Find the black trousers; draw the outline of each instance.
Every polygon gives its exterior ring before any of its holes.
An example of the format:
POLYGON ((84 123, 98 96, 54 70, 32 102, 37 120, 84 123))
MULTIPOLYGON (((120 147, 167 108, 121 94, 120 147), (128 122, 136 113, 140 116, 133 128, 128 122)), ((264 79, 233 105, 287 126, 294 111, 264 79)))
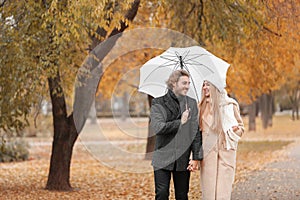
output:
POLYGON ((171 174, 173 175, 173 179, 175 192, 175 196, 176 200, 188 200, 189 183, 190 175, 190 171, 186 170, 187 171, 177 171, 173 170, 173 171, 161 169, 154 171, 155 191, 156 194, 155 197, 156 200, 168 200, 169 198, 169 190, 170 186, 171 174))

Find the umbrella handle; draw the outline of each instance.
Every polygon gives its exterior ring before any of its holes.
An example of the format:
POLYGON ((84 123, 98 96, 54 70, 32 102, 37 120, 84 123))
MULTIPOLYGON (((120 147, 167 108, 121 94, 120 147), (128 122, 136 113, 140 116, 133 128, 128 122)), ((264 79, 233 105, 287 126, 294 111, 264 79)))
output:
POLYGON ((190 112, 190 108, 188 108, 187 99, 186 95, 185 97, 186 101, 185 105, 186 107, 186 111, 187 109, 189 113, 188 118, 189 120, 191 117, 190 112))

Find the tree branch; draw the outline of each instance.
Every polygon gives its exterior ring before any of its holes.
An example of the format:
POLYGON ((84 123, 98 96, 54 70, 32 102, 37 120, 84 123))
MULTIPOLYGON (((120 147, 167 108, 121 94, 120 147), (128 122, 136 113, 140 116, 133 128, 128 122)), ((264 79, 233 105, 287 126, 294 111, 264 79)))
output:
POLYGON ((273 31, 270 29, 264 26, 262 27, 264 31, 268 32, 275 35, 275 36, 282 37, 282 35, 278 33, 277 33, 274 31, 273 31))
MULTIPOLYGON (((129 25, 125 23, 127 22, 122 21, 121 23, 120 21, 121 27, 120 29, 115 28, 113 30, 108 37, 107 36, 107 31, 102 27, 98 27, 96 31, 96 35, 97 34, 102 38, 107 38, 115 35, 120 33, 124 31, 128 26, 129 25)), ((129 21, 132 21, 136 15, 137 13, 140 2, 140 0, 136 0, 132 3, 131 8, 131 9, 127 11, 127 12, 125 15, 125 19, 129 21)), ((94 36, 90 35, 91 39, 92 39, 92 43, 89 48, 91 50, 95 48, 98 44, 102 42, 102 41, 98 39, 94 36)), ((112 5, 107 5, 110 6, 112 5)))
POLYGON ((6 1, 7 0, 0 0, 0 7, 3 7, 6 1))
MULTIPOLYGON (((83 85, 79 87, 76 87, 75 92, 75 100, 73 106, 73 112, 71 116, 75 121, 77 131, 80 133, 84 125, 91 107, 92 103, 94 99, 95 93, 100 81, 103 74, 102 70, 102 66, 101 62, 114 46, 119 38, 121 37, 121 33, 128 27, 128 23, 121 21, 121 29, 115 28, 108 36, 109 39, 104 41, 103 42, 97 39, 93 40, 93 44, 90 46, 96 45, 90 53, 88 58, 82 67, 87 67, 91 72, 91 77, 77 75, 78 81, 83 85), (95 44, 101 43, 102 44, 97 45, 95 44), (85 99, 81 98, 84 97, 85 99)), ((126 20, 131 21, 133 20, 137 13, 140 2, 140 0, 135 0, 132 4, 131 9, 126 13, 125 18, 126 20)), ((97 30, 101 30, 104 31, 100 34, 108 34, 105 30, 101 28, 97 30)))

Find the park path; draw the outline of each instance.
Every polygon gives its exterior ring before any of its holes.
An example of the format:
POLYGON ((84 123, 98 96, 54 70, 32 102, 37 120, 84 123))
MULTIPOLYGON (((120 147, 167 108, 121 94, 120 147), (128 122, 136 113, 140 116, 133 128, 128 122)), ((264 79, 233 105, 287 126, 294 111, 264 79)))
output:
POLYGON ((250 173, 246 180, 243 182, 238 183, 234 186, 234 190, 232 196, 232 200, 285 200, 300 200, 300 142, 299 140, 294 143, 287 149, 288 153, 288 157, 286 159, 268 164, 268 165, 261 170, 250 173))

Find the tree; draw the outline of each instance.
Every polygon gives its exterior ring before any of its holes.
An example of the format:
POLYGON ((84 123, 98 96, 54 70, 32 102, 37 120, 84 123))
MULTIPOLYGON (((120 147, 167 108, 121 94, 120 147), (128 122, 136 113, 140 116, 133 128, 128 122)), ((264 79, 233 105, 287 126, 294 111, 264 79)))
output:
POLYGON ((300 90, 300 77, 299 79, 300 71, 300 60, 299 56, 300 50, 300 43, 299 41, 300 37, 299 28, 300 28, 299 24, 300 20, 299 21, 300 8, 299 10, 300 3, 297 1, 272 1, 270 7, 274 12, 274 18, 275 18, 283 37, 278 40, 276 44, 278 45, 277 50, 280 57, 277 61, 278 65, 281 65, 283 69, 281 75, 285 78, 285 82, 281 89, 289 98, 292 105, 292 119, 299 119, 300 90))
MULTIPOLYGON (((65 171, 70 169, 70 160, 65 161, 66 166, 63 166, 59 163, 67 159, 71 159, 72 149, 78 134, 76 130, 74 130, 75 126, 73 119, 72 114, 67 118, 65 118, 65 125, 59 124, 57 127, 57 133, 62 136, 61 141, 60 139, 56 140, 56 146, 55 143, 55 128, 54 131, 54 137, 50 168, 47 185, 46 187, 49 189, 61 189, 61 187, 58 187, 58 183, 62 183, 60 182, 61 178, 64 181, 69 180, 69 172, 67 173, 65 171), (61 157, 61 151, 67 150, 65 156, 61 157), (63 139, 63 134, 65 134, 68 133, 67 137, 70 137, 67 139, 63 139), (69 127, 69 131, 63 130, 67 127, 69 127), (61 166, 61 168, 57 168, 57 166, 61 166), (59 175, 59 172, 63 174, 59 175), (67 174, 67 178, 65 175, 67 174)), ((100 55, 92 51, 91 53, 93 56, 88 57, 93 60, 89 70, 93 71, 104 58, 112 47, 113 47, 114 43, 111 44, 109 44, 103 52, 102 50, 100 55), (98 59, 95 61, 95 57, 98 59)), ((103 30, 103 28, 98 29, 97 35, 99 33, 103 38, 110 37, 119 33, 125 30, 129 26, 125 21, 121 21, 119 27, 120 28, 115 28, 109 33, 103 30)), ((133 20, 138 8, 139 1, 134 1, 131 10, 124 16, 128 18, 125 20, 133 20)), ((70 188, 70 185, 64 185, 62 189, 66 189, 70 188)), ((54 106, 53 113, 61 113, 60 110, 56 111, 54 106)), ((91 102, 87 102, 86 104, 89 109, 91 105, 91 102)), ((57 116, 56 119, 58 119, 62 116, 57 116)), ((55 100, 52 97, 52 102, 55 100)), ((112 20, 108 22, 114 22, 112 20)), ((94 37, 92 41, 95 41, 94 37)), ((52 83, 50 81, 49 85, 52 83)), ((53 97, 57 98, 58 96, 53 97)), ((63 112, 66 114, 66 111, 63 112)), ((55 127, 55 120, 54 125, 55 127)))
MULTIPOLYGON (((4 40, 1 44, 1 52, 3 52, 1 64, 13 72, 11 76, 12 81, 1 85, 1 100, 4 95, 4 91, 13 91, 6 94, 7 101, 14 100, 17 107, 17 109, 10 108, 4 115, 8 120, 1 125, 1 129, 5 131, 7 127, 14 129, 20 129, 26 125, 18 118, 25 119, 38 94, 45 95, 45 86, 48 84, 52 104, 54 132, 49 174, 46 188, 52 190, 70 190, 71 186, 69 180, 71 159, 73 146, 81 130, 77 130, 74 122, 73 113, 67 111, 66 96, 73 86, 74 78, 82 60, 89 53, 84 50, 89 44, 90 50, 102 41, 107 38, 122 32, 128 27, 128 23, 135 17, 139 4, 139 0, 122 2, 111 1, 85 1, 75 2, 64 0, 55 0, 51 1, 39 1, 15 2, 4 1, 1 5, 1 21, 4 32, 3 33, 4 40), (21 94, 21 97, 29 97, 22 106, 19 100, 15 98, 17 94, 21 94), (13 50, 19 51, 18 57, 20 61, 19 63, 14 62, 13 50), (90 37, 90 41, 85 39, 90 37), (11 51, 2 51, 3 49, 11 51), (14 80, 18 77, 18 81, 14 80)), ((115 43, 109 43, 106 49, 99 54, 95 55, 96 51, 91 51, 90 55, 87 60, 91 65, 87 72, 92 70, 97 67, 115 43)), ((1 71, 1 74, 8 76, 10 71, 1 71)), ((86 102, 86 107, 90 107, 90 102, 86 102)), ((5 106, 3 101, 1 107, 5 106)))
POLYGON ((286 96, 288 97, 288 99, 292 106, 292 120, 296 120, 295 119, 299 120, 299 114, 300 96, 300 82, 299 78, 300 74, 299 68, 295 67, 291 70, 293 71, 285 78, 287 79, 286 82, 281 88, 279 92, 279 95, 286 96))
MULTIPOLYGON (((299 59, 293 55, 298 55, 299 49, 299 18, 297 17, 299 14, 299 2, 281 1, 266 1, 265 3, 266 9, 262 10, 266 20, 261 29, 253 33, 253 35, 250 39, 243 42, 238 46, 234 57, 232 66, 229 70, 228 77, 228 83, 231 91, 234 91, 235 95, 244 103, 254 103, 261 95, 268 95, 279 89, 289 80, 296 83, 300 80, 299 79, 290 75, 294 73, 294 68, 298 69, 297 59, 299 59)), ((250 119, 254 115, 249 115, 249 124, 256 120, 250 119)), ((261 114, 267 116, 266 112, 261 114)))

